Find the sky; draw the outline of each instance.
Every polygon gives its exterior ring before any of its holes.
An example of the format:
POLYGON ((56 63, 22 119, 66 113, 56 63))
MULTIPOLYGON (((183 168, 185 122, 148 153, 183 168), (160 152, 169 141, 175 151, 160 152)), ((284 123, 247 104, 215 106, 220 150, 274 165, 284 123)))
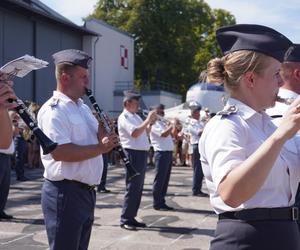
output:
MULTIPOLYGON (((284 1, 268 0, 204 0, 209 4, 211 8, 221 8, 226 10, 235 16, 237 23, 247 23, 258 24, 268 26, 278 31, 288 37, 293 43, 300 43, 300 4, 299 0, 286 0, 284 1)), ((40 0, 45 4, 70 20, 78 25, 83 25, 82 17, 86 16, 92 12, 98 0, 40 0)))

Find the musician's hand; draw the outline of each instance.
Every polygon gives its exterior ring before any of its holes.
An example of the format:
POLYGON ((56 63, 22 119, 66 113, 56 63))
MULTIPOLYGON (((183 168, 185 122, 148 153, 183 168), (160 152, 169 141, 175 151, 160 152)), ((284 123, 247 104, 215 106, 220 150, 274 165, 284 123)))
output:
POLYGON ((119 140, 118 136, 114 133, 111 133, 110 135, 103 137, 101 141, 104 147, 106 152, 108 152, 112 149, 119 145, 119 140))
POLYGON ((9 80, 9 75, 0 71, 0 82, 9 82, 9 81, 8 78, 9 80))
POLYGON ((147 118, 146 118, 150 124, 156 123, 154 122, 158 119, 157 118, 156 110, 153 110, 149 112, 147 118))
POLYGON ((0 110, 16 108, 15 107, 18 105, 14 102, 12 103, 8 101, 9 99, 16 100, 17 98, 12 88, 13 82, 9 81, 2 81, 1 78, 1 74, 0 77, 0 110))
POLYGON ((288 111, 286 112, 281 120, 281 122, 275 133, 278 137, 283 138, 286 140, 292 138, 300 129, 300 97, 298 97, 289 107, 288 111))
POLYGON ((106 130, 103 125, 102 121, 100 119, 98 126, 98 138, 99 142, 101 142, 103 137, 108 136, 108 134, 106 130))

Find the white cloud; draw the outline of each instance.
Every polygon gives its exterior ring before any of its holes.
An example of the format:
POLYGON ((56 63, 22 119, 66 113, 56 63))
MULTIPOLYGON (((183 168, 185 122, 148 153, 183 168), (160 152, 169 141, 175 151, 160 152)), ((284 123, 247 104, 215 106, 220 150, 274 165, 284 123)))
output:
POLYGON ((299 0, 287 0, 280 2, 273 0, 251 0, 253 1, 245 0, 205 0, 212 8, 220 8, 228 10, 232 14, 236 17, 237 23, 252 23, 264 25, 271 27, 277 30, 285 35, 294 42, 299 42, 300 40, 299 28, 297 27, 300 20, 299 15, 300 9, 299 0))
POLYGON ((83 25, 82 18, 83 18, 90 14, 91 14, 94 9, 96 4, 99 1, 95 0, 75 0, 77 1, 71 0, 41 0, 42 2, 57 12, 79 25, 83 25))

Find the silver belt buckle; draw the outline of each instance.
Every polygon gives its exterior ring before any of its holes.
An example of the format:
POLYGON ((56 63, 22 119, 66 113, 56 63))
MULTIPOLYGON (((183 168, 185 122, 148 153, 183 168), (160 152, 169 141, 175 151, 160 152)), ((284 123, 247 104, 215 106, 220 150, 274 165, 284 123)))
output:
POLYGON ((299 212, 298 207, 292 207, 292 220, 295 221, 299 219, 299 212))

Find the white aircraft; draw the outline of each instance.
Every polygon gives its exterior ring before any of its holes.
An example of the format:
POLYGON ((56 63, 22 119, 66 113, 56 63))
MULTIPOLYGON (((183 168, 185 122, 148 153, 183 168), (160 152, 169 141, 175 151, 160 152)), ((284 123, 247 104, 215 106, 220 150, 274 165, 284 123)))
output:
POLYGON ((203 110, 208 109, 210 113, 216 113, 223 109, 224 104, 226 101, 227 96, 224 90, 223 86, 219 86, 211 83, 201 82, 202 83, 197 83, 190 87, 186 95, 186 102, 177 106, 165 110, 165 118, 170 120, 176 118, 182 121, 186 120, 190 114, 189 103, 195 101, 199 103, 202 107, 201 113, 206 112, 203 110))

